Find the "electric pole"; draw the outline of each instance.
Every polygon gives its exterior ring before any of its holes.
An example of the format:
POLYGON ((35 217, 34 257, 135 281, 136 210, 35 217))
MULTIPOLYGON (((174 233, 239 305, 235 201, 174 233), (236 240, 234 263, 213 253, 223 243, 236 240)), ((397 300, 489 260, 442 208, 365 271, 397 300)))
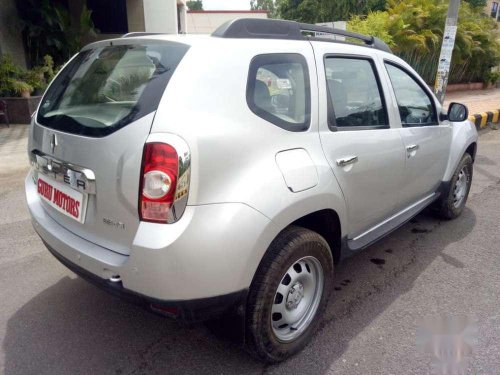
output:
POLYGON ((457 29, 460 0, 450 0, 449 7, 443 34, 443 38, 436 77, 434 89, 436 95, 441 104, 443 104, 447 87, 451 62, 457 29))

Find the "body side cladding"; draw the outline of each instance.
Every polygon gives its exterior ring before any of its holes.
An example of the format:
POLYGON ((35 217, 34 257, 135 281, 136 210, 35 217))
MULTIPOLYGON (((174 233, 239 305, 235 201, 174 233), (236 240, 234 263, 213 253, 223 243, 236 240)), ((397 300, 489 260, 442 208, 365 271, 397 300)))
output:
POLYGON ((404 225, 437 200, 448 187, 451 181, 442 181, 434 195, 420 205, 409 211, 410 215, 406 215, 402 214, 400 218, 388 223, 388 225, 380 226, 380 228, 375 230, 373 236, 367 241, 363 243, 358 247, 354 243, 354 241, 346 236, 342 237, 341 242, 341 254, 340 261, 342 261, 370 246, 404 225))

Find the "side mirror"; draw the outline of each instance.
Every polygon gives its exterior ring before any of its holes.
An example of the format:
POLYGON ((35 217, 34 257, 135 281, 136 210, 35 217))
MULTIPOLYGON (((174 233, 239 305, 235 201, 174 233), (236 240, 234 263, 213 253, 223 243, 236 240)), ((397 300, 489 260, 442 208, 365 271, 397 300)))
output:
POLYGON ((460 122, 465 121, 468 117, 468 108, 464 105, 460 103, 452 102, 449 106, 447 116, 448 120, 452 122, 460 122))

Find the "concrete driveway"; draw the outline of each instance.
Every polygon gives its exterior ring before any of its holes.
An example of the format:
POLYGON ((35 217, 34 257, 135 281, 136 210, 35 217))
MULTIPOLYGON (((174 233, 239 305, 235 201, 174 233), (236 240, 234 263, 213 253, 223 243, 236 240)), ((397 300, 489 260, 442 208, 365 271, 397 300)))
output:
POLYGON ((121 301, 84 282, 62 266, 46 251, 32 229, 25 204, 23 181, 27 169, 22 141, 6 142, 5 129, 0 129, 0 372, 10 374, 263 374, 422 374, 431 372, 432 354, 421 352, 416 343, 416 333, 423 317, 430 314, 465 315, 477 321, 478 334, 467 372, 477 374, 500 374, 500 131, 486 131, 481 134, 473 185, 466 210, 459 219, 447 222, 422 214, 380 242, 342 264, 336 269, 335 288, 325 322, 313 341, 302 353, 280 365, 266 366, 252 359, 240 348, 235 322, 223 321, 186 328, 121 301))

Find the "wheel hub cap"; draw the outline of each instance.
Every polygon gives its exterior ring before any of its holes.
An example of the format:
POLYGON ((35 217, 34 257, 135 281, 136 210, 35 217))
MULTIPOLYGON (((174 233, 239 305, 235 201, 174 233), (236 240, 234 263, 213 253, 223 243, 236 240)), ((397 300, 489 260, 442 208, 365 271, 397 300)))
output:
POLYGON ((274 334, 279 341, 284 342, 289 342, 294 340, 307 330, 314 318, 319 306, 323 292, 324 278, 323 270, 319 260, 311 256, 307 256, 298 260, 292 264, 283 276, 276 290, 271 310, 271 323, 274 334))
POLYGON ((453 192, 453 203, 456 208, 460 206, 466 195, 468 187, 470 181, 466 168, 464 167, 459 173, 453 192))
POLYGON ((303 285, 299 282, 296 282, 290 289, 287 298, 286 307, 291 310, 296 309, 300 303, 304 296, 304 289, 303 285))

